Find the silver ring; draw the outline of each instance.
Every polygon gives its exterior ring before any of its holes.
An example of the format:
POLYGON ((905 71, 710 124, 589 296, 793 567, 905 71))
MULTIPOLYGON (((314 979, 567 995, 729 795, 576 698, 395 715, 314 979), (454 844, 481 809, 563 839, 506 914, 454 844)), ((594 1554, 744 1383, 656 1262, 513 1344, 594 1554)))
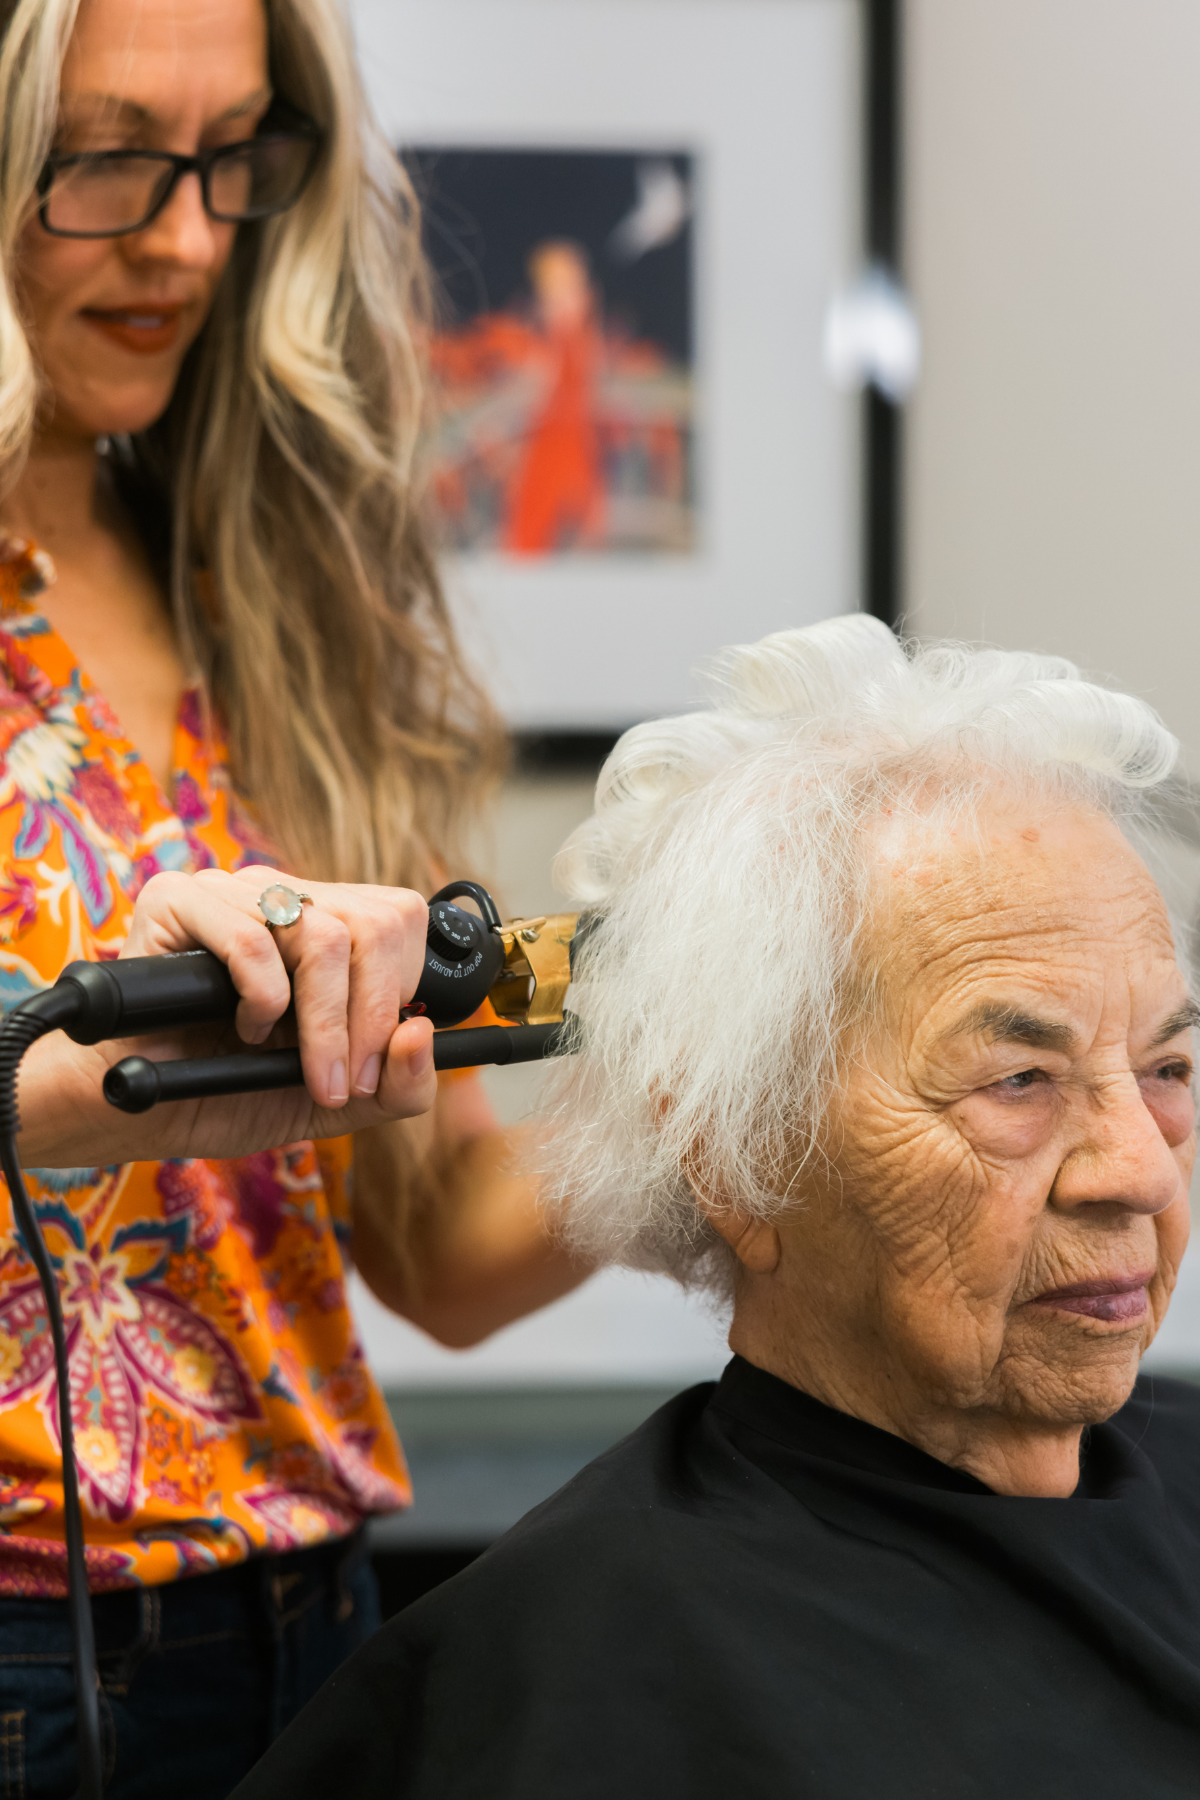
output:
POLYGON ((274 883, 265 888, 257 901, 269 929, 295 925, 301 917, 303 905, 314 903, 310 894, 296 890, 282 883, 274 883))

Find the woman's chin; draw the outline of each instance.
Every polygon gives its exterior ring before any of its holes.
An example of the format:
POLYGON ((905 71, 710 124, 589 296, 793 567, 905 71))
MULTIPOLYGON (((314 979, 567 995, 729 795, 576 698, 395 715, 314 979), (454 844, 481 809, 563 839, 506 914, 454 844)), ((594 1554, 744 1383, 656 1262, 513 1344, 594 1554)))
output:
POLYGON ((165 373, 147 371, 128 381, 97 381, 94 368, 72 388, 55 387, 58 393, 71 392, 72 403, 68 409, 60 401, 49 409, 42 423, 42 429, 53 435, 91 438, 133 435, 148 429, 160 419, 166 411, 176 384, 178 369, 173 367, 165 373))
POLYGON ((1157 1321, 1149 1307, 1134 1318, 1106 1320, 1048 1307, 1026 1307, 1008 1328, 1000 1370, 1005 1393, 1005 1410, 1060 1423, 1074 1422, 1099 1423, 1117 1411, 1132 1391, 1142 1355, 1155 1335, 1157 1321))

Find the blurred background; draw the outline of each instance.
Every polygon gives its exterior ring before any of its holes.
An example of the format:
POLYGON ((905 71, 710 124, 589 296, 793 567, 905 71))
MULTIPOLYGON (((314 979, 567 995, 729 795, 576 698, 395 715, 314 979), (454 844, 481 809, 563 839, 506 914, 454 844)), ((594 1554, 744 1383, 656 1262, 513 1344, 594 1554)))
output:
MULTIPOLYGON (((351 0, 374 107, 411 167, 443 302, 433 355, 442 395, 434 468, 451 592, 466 640, 517 733, 516 767, 476 861, 508 914, 557 910, 552 854, 589 809, 596 769, 622 727, 695 702, 697 667, 719 646, 862 606, 909 632, 1061 653, 1149 698, 1183 742, 1189 776, 1200 778, 1194 671, 1200 646, 1200 136, 1195 127, 1200 8, 1175 0, 351 0)), ((676 1389, 717 1373, 725 1357, 723 1322, 663 1282, 610 1272, 471 1352, 447 1353, 358 1293, 358 1317, 414 1467, 416 1506, 377 1528, 376 1560, 392 1607, 452 1571, 676 1389)), ((1200 1371, 1200 1253, 1194 1255, 1154 1357, 1159 1366, 1200 1371)), ((1200 898, 1200 811, 1185 799, 1164 844, 1180 913, 1193 923, 1200 898)), ((534 1101, 537 1074, 513 1068, 486 1076, 503 1118, 518 1120, 534 1101)))

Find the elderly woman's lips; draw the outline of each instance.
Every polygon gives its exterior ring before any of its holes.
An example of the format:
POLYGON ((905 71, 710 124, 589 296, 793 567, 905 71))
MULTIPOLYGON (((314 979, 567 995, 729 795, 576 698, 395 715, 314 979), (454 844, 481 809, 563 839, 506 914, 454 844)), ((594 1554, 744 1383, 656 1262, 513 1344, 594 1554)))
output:
POLYGON ((1147 1287, 1152 1274, 1141 1274, 1117 1280, 1086 1282, 1050 1290, 1035 1297, 1033 1303, 1109 1321, 1123 1322, 1139 1318, 1147 1311, 1147 1287))

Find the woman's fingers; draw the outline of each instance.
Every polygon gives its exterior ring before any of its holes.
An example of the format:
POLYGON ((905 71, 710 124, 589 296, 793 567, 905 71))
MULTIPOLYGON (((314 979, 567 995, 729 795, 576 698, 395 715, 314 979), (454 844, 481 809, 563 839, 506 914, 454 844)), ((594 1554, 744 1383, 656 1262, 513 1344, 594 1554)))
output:
POLYGON ((437 1079, 433 1067, 433 1027, 427 1019, 414 1019, 402 1022, 394 1028, 387 1046, 375 1097, 382 1114, 389 1119, 413 1116, 432 1105, 437 1092, 437 1079))
MULTIPOLYGON (((285 882, 313 896, 293 926, 277 928, 275 935, 284 963, 292 974, 306 1084, 322 1105, 337 1106, 349 1099, 374 1094, 400 1013, 417 986, 423 965, 428 921, 427 903, 415 891, 366 885, 309 883, 285 877, 285 882), (345 937, 330 928, 331 920, 344 929, 345 937)), ((261 868, 239 871, 237 878, 257 895, 271 879, 281 879, 275 872, 261 868)))
POLYGON ((312 1103, 300 1135, 315 1138, 330 1137, 428 1112, 437 1097, 437 1077, 433 1067, 432 1043, 433 1027, 426 1018, 401 1021, 393 1030, 382 1061, 380 1079, 375 1094, 368 1096, 351 1095, 349 1103, 336 1109, 312 1103))
POLYGON ((428 925, 428 908, 419 895, 396 889, 394 899, 373 895, 363 903, 353 936, 350 969, 349 1016, 349 1075, 352 1095, 374 1095, 402 1007, 410 999, 421 976, 428 925))
POLYGON ((428 918, 426 902, 412 890, 341 884, 312 883, 261 865, 230 873, 211 869, 192 876, 164 874, 153 878, 140 895, 124 955, 149 954, 204 946, 225 960, 241 998, 235 1024, 245 1043, 262 1043, 293 998, 306 1085, 319 1106, 333 1110, 375 1094, 385 1076, 397 1117, 408 1113, 410 1089, 425 1085, 425 1071, 408 1069, 406 1039, 395 1039, 400 1011, 416 990, 423 964, 428 918), (294 925, 268 930, 257 901, 265 888, 281 882, 311 896, 294 925))
POLYGON ((292 982, 301 1055, 306 1088, 320 1106, 342 1108, 349 1097, 349 983, 352 937, 349 927, 331 913, 305 907, 305 915, 295 926, 281 929, 278 935, 289 941, 282 949, 293 970, 292 982))
POLYGON ((244 1043, 261 1043, 291 1002, 291 990, 287 970, 278 948, 243 886, 222 872, 213 870, 192 875, 164 873, 153 876, 140 891, 122 957, 170 953, 200 947, 212 950, 226 965, 241 998, 236 1017, 236 1028, 244 1043))

